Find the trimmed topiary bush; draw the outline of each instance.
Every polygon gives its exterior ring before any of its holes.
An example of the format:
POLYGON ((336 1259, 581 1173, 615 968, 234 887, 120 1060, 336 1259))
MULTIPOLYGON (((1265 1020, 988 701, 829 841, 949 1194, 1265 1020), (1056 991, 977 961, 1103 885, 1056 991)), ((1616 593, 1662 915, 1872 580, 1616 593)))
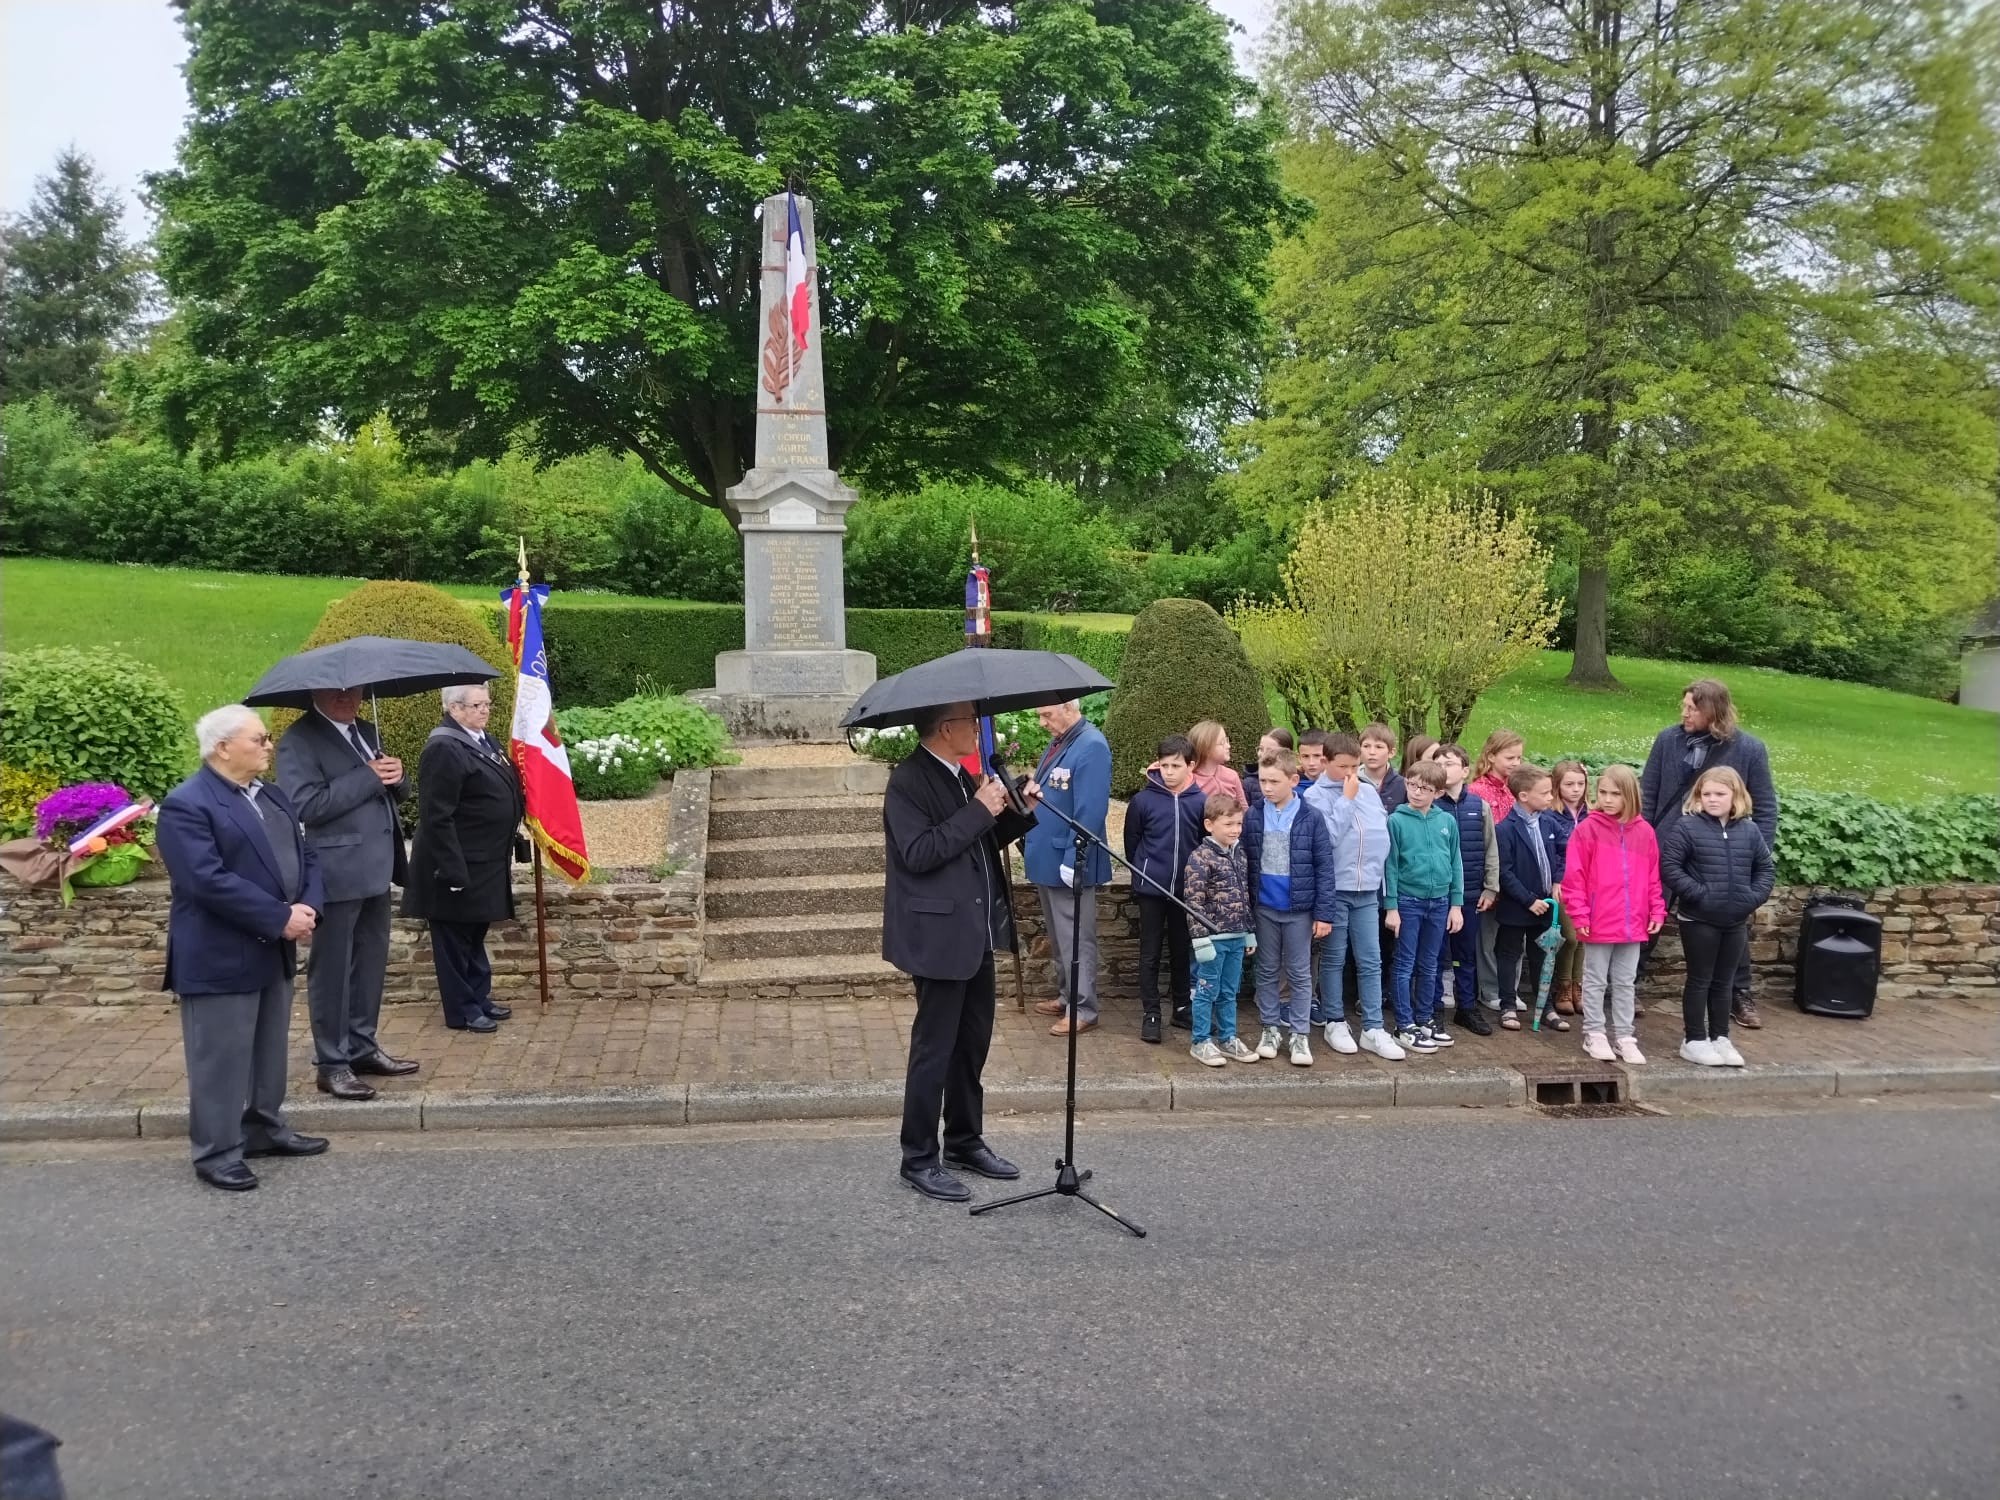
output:
MULTIPOLYGON (((465 647, 494 666, 494 677, 490 685, 493 708, 487 731, 505 748, 511 727, 515 668, 505 647, 481 615, 432 585, 406 582, 370 582, 331 602, 300 650, 366 635, 450 643, 465 647)), ((414 791, 423 742, 442 719, 442 707, 436 691, 408 697, 378 699, 377 709, 384 751, 402 760, 414 791)), ((300 716, 292 710, 276 710, 270 715, 274 734, 279 735, 300 716)), ((405 802, 406 817, 414 818, 417 798, 405 802)), ((368 716, 371 708, 364 700, 362 714, 368 716)))
POLYGON ((173 788, 195 765, 197 756, 186 713, 161 672, 139 661, 103 648, 47 647, 0 656, 0 762, 22 772, 39 773, 60 783, 117 782, 141 796, 158 798, 173 788))
POLYGON ((1183 733, 1202 719, 1219 719, 1226 727, 1233 746, 1246 754, 1269 725, 1263 684, 1233 632, 1212 607, 1195 599, 1170 599, 1154 602, 1135 619, 1122 653, 1117 690, 1112 694, 1104 728, 1113 752, 1113 794, 1126 797, 1139 788, 1161 737, 1183 733))

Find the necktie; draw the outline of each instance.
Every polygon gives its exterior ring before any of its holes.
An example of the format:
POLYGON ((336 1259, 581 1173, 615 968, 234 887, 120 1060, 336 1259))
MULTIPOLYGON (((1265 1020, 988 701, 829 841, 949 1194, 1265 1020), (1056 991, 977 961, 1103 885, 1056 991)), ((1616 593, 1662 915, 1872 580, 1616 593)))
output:
POLYGON ((374 754, 367 744, 357 725, 351 724, 347 726, 347 733, 351 743, 363 761, 372 761, 374 754))

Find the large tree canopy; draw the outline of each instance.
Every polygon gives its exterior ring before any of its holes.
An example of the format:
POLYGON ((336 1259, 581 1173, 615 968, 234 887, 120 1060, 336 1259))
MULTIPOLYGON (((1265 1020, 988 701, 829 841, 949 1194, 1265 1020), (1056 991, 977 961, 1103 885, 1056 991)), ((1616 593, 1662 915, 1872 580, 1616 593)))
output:
POLYGON ((107 360, 131 335, 147 294, 143 259, 123 240, 119 206, 90 159, 70 148, 60 153, 50 173, 38 179, 28 213, 0 227, 0 400, 12 403, 43 394, 73 410, 90 429, 102 433, 117 423, 104 399, 107 360))
POLYGON ((1289 0, 1275 24, 1269 63, 1294 121, 1287 170, 1320 212, 1306 236, 1280 248, 1272 308, 1279 339, 1263 417, 1245 432, 1244 497, 1283 518, 1382 462, 1433 477, 1466 476, 1536 508, 1579 562, 1576 681, 1609 682, 1604 623, 1614 545, 1633 537, 1660 551, 1725 538, 1825 595, 1867 589, 1884 611, 1965 608, 1992 584, 1999 259, 1991 14, 1933 0, 1289 0))
POLYGON ((181 0, 193 49, 188 71, 195 114, 176 170, 158 179, 161 261, 196 358, 176 363, 183 417, 241 433, 296 434, 334 414, 349 428, 385 409, 401 427, 448 434, 464 458, 526 439, 550 457, 603 445, 634 451, 662 477, 713 504, 751 463, 760 198, 791 185, 816 201, 833 461, 853 473, 897 482, 922 473, 1109 465, 1128 473, 1162 471, 1181 454, 1192 418, 1234 398, 1258 337, 1261 276, 1282 199, 1270 150, 1278 123, 1234 69, 1224 23, 1199 0, 1026 0, 1022 3, 686 0, 259 0, 181 0))

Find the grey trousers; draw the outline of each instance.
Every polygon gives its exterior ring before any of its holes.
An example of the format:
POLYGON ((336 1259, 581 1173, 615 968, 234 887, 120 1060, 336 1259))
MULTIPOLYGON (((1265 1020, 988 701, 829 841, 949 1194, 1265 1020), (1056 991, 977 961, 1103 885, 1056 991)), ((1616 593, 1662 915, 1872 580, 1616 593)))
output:
POLYGON ((1581 983, 1584 1032, 1606 1032, 1606 989, 1610 992, 1609 1036, 1614 1040, 1635 1036, 1635 983, 1642 943, 1635 942, 1618 944, 1584 943, 1581 983))
POLYGON ((1058 990, 1066 1010, 1084 1020, 1098 1019, 1097 975, 1099 960, 1096 891, 1088 887, 1078 890, 1037 885, 1037 891, 1056 966, 1058 990), (1072 925, 1081 901, 1078 965, 1078 995, 1069 993, 1072 925))
POLYGON ((281 1112, 286 1089, 288 1033, 294 982, 283 978, 258 991, 181 997, 180 1010, 189 1087, 191 1152, 196 1167, 217 1167, 241 1161, 244 1148, 263 1149, 290 1131, 281 1112))
POLYGON ((307 966, 310 1019, 317 1066, 344 1064, 371 1056, 380 1049, 376 1040, 390 934, 391 896, 388 892, 352 901, 328 902, 310 941, 307 966))
POLYGON ((1477 980, 1481 1002, 1489 1009, 1498 1009, 1499 1001, 1497 941, 1500 926, 1491 911, 1481 913, 1477 967, 1477 980))

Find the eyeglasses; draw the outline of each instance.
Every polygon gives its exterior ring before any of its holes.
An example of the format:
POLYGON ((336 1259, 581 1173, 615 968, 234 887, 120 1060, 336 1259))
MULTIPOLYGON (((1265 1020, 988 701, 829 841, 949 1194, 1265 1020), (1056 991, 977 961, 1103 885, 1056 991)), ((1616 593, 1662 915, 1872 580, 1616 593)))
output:
POLYGON ((253 736, 240 736, 236 738, 247 738, 251 744, 262 747, 271 745, 273 741, 272 737, 267 731, 253 736))
POLYGON ((489 699, 485 701, 467 702, 458 705, 463 709, 469 711, 489 711, 493 705, 489 699))

